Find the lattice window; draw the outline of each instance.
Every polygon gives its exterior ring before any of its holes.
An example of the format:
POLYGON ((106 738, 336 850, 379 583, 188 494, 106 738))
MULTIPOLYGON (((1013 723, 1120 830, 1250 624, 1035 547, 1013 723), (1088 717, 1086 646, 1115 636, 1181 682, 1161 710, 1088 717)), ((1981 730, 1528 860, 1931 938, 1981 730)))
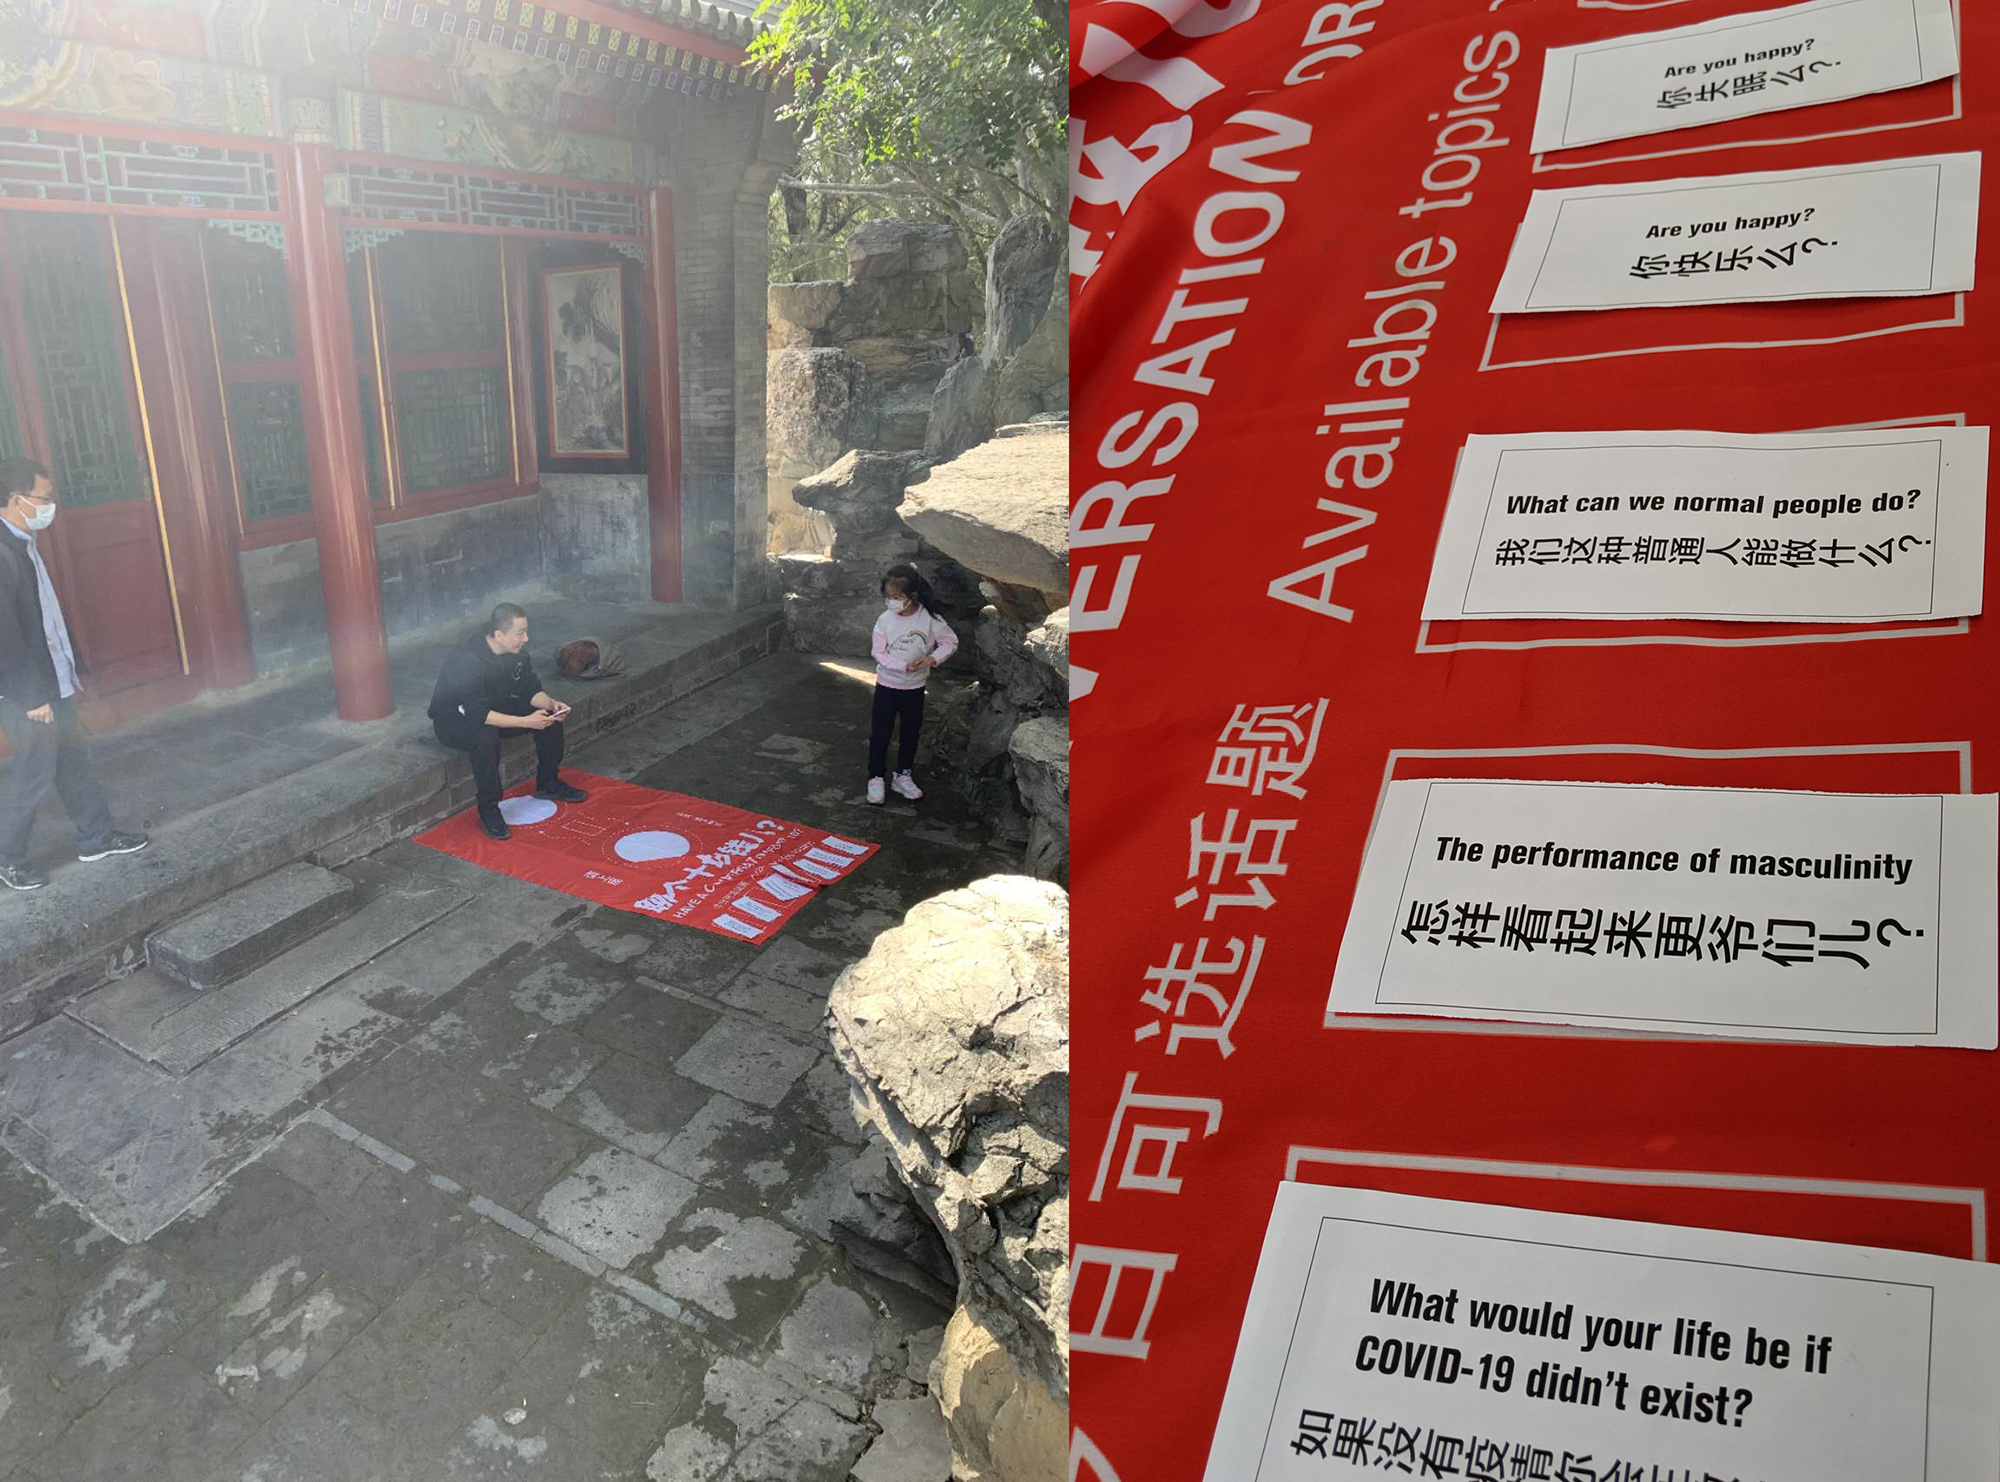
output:
POLYGON ((30 358, 36 369, 53 473, 63 501, 74 508, 148 497, 150 490, 137 449, 126 379, 126 343, 104 223, 95 217, 58 214, 27 217, 10 213, 9 229, 18 275, 30 358))
POLYGON ((506 334, 497 245, 489 240, 434 233, 412 233, 377 247, 377 275, 388 352, 392 357, 502 350, 506 334))
POLYGON ((254 147, 173 143, 43 128, 0 127, 0 198, 58 201, 276 215, 280 210, 277 163, 271 151, 254 147))
POLYGON ((210 231, 204 240, 213 318, 219 353, 225 363, 293 360, 295 356, 289 291, 282 254, 270 247, 210 231))
POLYGON ((442 497, 513 494, 515 423, 507 369, 509 310, 503 281, 504 251, 501 240, 487 235, 417 231, 384 240, 350 258, 351 301, 369 448, 371 498, 391 490, 394 505, 432 506, 442 497), (377 387, 389 387, 386 450, 377 387))
POLYGON ((384 468, 381 410, 372 375, 365 371, 358 379, 358 386, 364 441, 369 496, 372 503, 381 504, 386 498, 386 482, 384 468))
POLYGON ((512 180, 442 169, 418 169, 351 162, 346 165, 351 201, 348 216, 355 221, 400 222, 467 227, 527 229, 550 234, 643 237, 643 217, 636 192, 512 180))
POLYGON ((403 371, 394 377, 396 414, 405 489, 412 494, 491 482, 508 474, 510 463, 508 444, 511 434, 505 370, 495 366, 474 366, 465 368, 403 371))
POLYGON ((240 382, 229 387, 227 401, 241 500, 246 523, 254 524, 310 514, 311 496, 300 390, 295 380, 240 382))
POLYGON ((349 253, 346 260, 353 350, 358 365, 371 373, 375 355, 371 319, 371 294, 369 271, 372 255, 365 252, 349 253))
POLYGON ((20 434, 20 422, 5 359, 0 355, 0 459, 22 456, 25 451, 20 434))
POLYGON ((302 380, 284 257, 278 248, 212 227, 201 236, 204 266, 244 533, 264 538, 290 538, 307 533, 303 522, 311 509, 310 463, 303 414, 302 380))

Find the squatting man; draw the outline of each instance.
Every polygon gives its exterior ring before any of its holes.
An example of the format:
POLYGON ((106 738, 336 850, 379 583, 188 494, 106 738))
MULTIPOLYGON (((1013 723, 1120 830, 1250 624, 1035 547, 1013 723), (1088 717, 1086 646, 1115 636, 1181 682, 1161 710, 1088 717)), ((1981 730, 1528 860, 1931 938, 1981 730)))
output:
POLYGON ((588 792, 563 781, 558 771, 564 752, 564 721, 572 708, 547 694, 526 653, 530 635, 526 610, 512 603, 501 603, 493 609, 485 630, 468 638, 444 663, 428 711, 438 740, 469 755, 477 789, 477 816, 486 835, 504 841, 512 832, 501 811, 500 745, 504 737, 520 732, 533 733, 537 757, 535 797, 570 803, 583 802, 588 792))

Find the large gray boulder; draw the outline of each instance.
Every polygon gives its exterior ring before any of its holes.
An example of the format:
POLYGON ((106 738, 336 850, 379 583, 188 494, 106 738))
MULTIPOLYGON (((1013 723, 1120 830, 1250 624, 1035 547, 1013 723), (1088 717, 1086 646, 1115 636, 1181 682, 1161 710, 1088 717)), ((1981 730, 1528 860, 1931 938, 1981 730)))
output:
POLYGON ((848 239, 848 277, 838 303, 816 331, 822 343, 845 344, 872 337, 955 335, 971 328, 977 308, 967 267, 968 257, 953 228, 941 224, 892 220, 868 223, 848 239))
POLYGON ((965 766, 974 774, 989 770, 997 762, 1008 757, 1012 734, 1021 721, 1021 711, 1001 693, 982 684, 968 716, 968 731, 965 743, 965 766))
POLYGON ((1066 274, 1057 276, 1066 263, 1066 251, 1055 231, 1037 217, 1015 216, 1004 225, 989 251, 985 300, 985 339, 981 358, 992 367, 1016 353, 1026 343, 1047 312, 1060 282, 1064 300, 1067 296, 1066 274))
POLYGON ((925 447, 939 377, 909 381, 884 388, 877 437, 878 446, 889 449, 917 452, 925 447))
POLYGON ((845 566, 828 556, 809 552, 792 552, 774 558, 779 590, 810 599, 845 597, 877 596, 878 579, 861 570, 845 566))
POLYGON ((838 348, 783 349, 769 357, 768 463, 778 478, 797 478, 824 468, 850 449, 874 445, 880 418, 879 394, 864 364, 838 348))
POLYGON ((837 281, 822 280, 796 283, 771 283, 767 290, 767 345, 773 351, 791 348, 805 348, 824 343, 820 333, 839 305, 845 285, 837 281))
POLYGON ((924 448, 934 392, 961 352, 961 336, 971 329, 979 308, 968 272, 966 251, 951 227, 929 222, 870 222, 849 239, 849 280, 770 284, 767 290, 769 365, 767 433, 769 471, 778 479, 796 479, 824 467, 849 449, 918 451, 924 448))
POLYGON ((834 530, 830 553, 824 557, 806 554, 784 556, 776 564, 785 592, 782 602, 790 644, 800 652, 855 658, 869 657, 873 624, 881 611, 879 579, 888 566, 916 557, 921 543, 895 512, 910 479, 922 476, 922 461, 900 454, 855 450, 793 487, 795 503, 824 514, 834 530))
POLYGON ((1054 613, 1042 624, 1027 634, 1026 643, 1029 652, 1058 678, 1066 698, 1069 684, 1069 608, 1065 606, 1054 613))
POLYGON ((836 1192, 828 1220, 836 1242, 854 1264, 916 1289, 946 1308, 955 1302, 956 1270, 935 1224, 913 1199, 885 1145, 872 1140, 849 1162, 845 1188, 836 1192))
POLYGON ((879 580, 889 566, 904 562, 917 563, 922 553, 922 544, 918 537, 904 526, 898 525, 871 532, 850 531, 837 534, 831 549, 832 559, 849 569, 858 584, 865 584, 870 592, 879 596, 879 580))
POLYGON ((1025 344, 995 372, 994 415, 997 424, 1004 425, 1068 412, 1069 403, 1069 298, 1066 291, 1053 295, 1048 310, 1025 344))
POLYGON ((967 357, 952 365, 934 392, 923 446, 926 457, 935 464, 949 461, 991 437, 995 428, 993 412, 995 380, 980 357, 967 357))
POLYGON ((1028 629, 992 605, 982 609, 974 626, 974 670, 983 683, 989 684, 1017 710, 1036 712, 1066 705, 1068 683, 1030 650, 1028 629))
POLYGON ((825 328, 814 333, 819 342, 846 346, 859 340, 908 336, 922 341, 943 333, 954 337, 972 329, 978 307, 968 274, 957 272, 870 279, 846 285, 841 303, 825 328))
POLYGON ((863 225, 850 236, 846 244, 849 280, 855 281, 900 276, 912 273, 939 273, 965 270, 970 258, 955 231, 950 225, 902 220, 882 220, 863 225))
POLYGON ((951 1434, 953 1476, 964 1482, 1063 1482, 1068 1445, 1068 901, 1056 886, 1018 876, 994 876, 919 904, 835 982, 828 1006, 829 1035, 859 1121, 888 1152, 898 1175, 942 1235, 956 1272, 958 1306, 928 1377, 951 1434))
POLYGON ((844 349, 867 368, 873 382, 884 387, 920 383, 935 388, 958 356, 958 344, 955 334, 907 334, 863 337, 849 341, 844 349))
POLYGON ((804 282, 772 283, 767 290, 767 304, 772 321, 782 321, 808 332, 824 329, 840 305, 846 285, 832 279, 804 282))
POLYGON ((848 451, 793 487, 793 498, 799 505, 826 513, 835 529, 837 536, 901 529, 897 509, 912 478, 921 474, 921 462, 899 453, 857 450, 848 451))
POLYGON ((973 571, 1011 585, 1036 588, 1060 603, 1068 599, 1068 428, 1059 425, 1037 435, 996 438, 931 471, 925 482, 909 491, 898 512, 903 522, 934 546, 973 571))
POLYGON ((789 641, 794 649, 803 653, 861 659, 869 656, 874 619, 882 611, 879 598, 873 596, 813 597, 787 591, 781 601, 789 641))
POLYGON ((1030 817, 1027 866, 1038 878, 1067 882, 1069 826, 1069 736, 1067 715, 1030 718, 1014 728, 1008 748, 1022 802, 1030 817))

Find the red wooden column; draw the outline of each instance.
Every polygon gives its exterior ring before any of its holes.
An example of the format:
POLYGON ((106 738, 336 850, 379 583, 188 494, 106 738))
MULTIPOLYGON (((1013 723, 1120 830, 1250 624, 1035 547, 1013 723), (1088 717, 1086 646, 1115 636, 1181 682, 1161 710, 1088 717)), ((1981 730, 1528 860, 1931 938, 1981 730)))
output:
POLYGON ((256 676, 236 549, 237 530, 232 472, 227 466, 223 415, 197 225, 127 218, 119 223, 134 337, 161 486, 159 493, 176 598, 182 617, 191 673, 204 685, 227 687, 247 683, 256 676))
POLYGON ((648 243, 642 302, 643 315, 642 390, 645 412, 652 599, 664 603, 678 603, 683 595, 681 561, 680 406, 674 224, 671 190, 658 187, 647 192, 648 243))
POLYGON ((294 284, 303 301, 306 336, 301 362, 308 370, 303 394, 319 561, 339 717, 351 721, 385 718, 394 708, 386 646, 380 580, 369 495, 340 218, 325 203, 325 148, 303 145, 292 150, 294 284))

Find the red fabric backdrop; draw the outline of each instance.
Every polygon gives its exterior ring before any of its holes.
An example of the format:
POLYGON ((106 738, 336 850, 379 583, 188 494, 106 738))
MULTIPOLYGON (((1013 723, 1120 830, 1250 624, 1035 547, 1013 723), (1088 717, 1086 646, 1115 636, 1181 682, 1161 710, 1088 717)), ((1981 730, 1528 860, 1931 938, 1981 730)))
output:
POLYGON ((1969 1051, 1660 1041, 1414 1022, 1325 1029, 1326 991, 1373 811, 1388 777, 1471 775, 1901 791, 1995 790, 2000 729, 1991 620, 1860 626, 1516 622, 1424 626, 1417 616, 1458 446, 1472 432, 1652 428, 1769 432, 1861 424, 1995 421, 1995 286, 1943 297, 1500 317, 1486 308, 1532 189, 1848 162, 1980 148, 1992 133, 2000 11, 1963 8, 1963 76, 1916 89, 1536 158, 1528 150, 1544 48, 1768 7, 1740 0, 1614 6, 1553 0, 1121 2, 1074 7, 1072 286, 1077 385, 1073 539, 1075 1010, 1074 1459, 1083 1478, 1178 1482, 1200 1477, 1275 1185, 1286 1175, 1470 1199, 1984 1257, 1984 1202, 2000 1182, 2000 1056, 1969 1051), (1496 146, 1470 149, 1449 111, 1486 106, 1496 146), (1382 325, 1385 308, 1428 303, 1382 325))

